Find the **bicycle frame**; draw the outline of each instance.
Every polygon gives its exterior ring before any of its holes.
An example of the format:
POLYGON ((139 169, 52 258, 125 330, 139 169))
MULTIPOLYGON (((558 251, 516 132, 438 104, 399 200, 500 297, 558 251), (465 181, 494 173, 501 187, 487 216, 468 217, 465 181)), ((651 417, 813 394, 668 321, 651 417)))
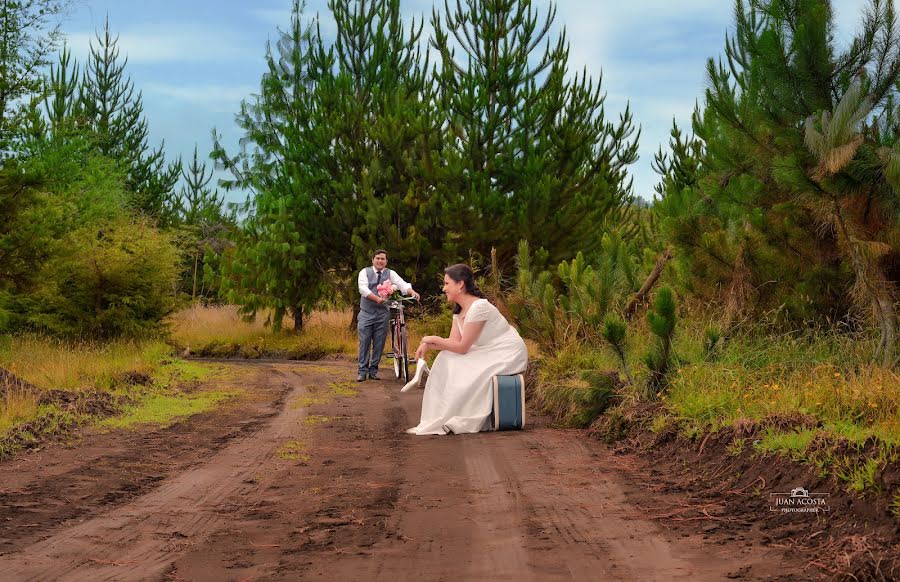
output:
POLYGON ((391 319, 390 327, 391 329, 391 354, 393 358, 395 377, 405 383, 410 379, 409 368, 408 338, 407 334, 403 303, 412 299, 402 299, 388 303, 388 307, 395 311, 391 319))

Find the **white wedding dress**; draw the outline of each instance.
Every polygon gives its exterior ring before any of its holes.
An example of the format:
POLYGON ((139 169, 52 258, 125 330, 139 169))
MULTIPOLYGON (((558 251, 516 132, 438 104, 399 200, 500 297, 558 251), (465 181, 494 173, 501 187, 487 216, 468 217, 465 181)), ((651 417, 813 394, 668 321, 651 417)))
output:
POLYGON ((484 299, 479 299, 471 305, 464 320, 457 315, 453 315, 453 325, 457 326, 461 335, 465 322, 486 321, 481 334, 465 355, 441 350, 431 367, 425 388, 419 425, 407 431, 411 434, 422 435, 441 435, 449 433, 473 433, 490 428, 493 404, 492 377, 496 375, 509 375, 525 372, 528 357, 526 345, 517 332, 494 306, 484 299))

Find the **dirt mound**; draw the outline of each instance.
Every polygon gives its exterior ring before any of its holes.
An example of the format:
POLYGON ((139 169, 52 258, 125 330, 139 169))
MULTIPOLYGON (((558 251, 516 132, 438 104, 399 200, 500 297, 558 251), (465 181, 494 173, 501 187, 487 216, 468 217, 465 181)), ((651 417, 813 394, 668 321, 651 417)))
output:
POLYGON ((34 419, 16 424, 0 437, 0 461, 8 459, 19 451, 38 448, 47 442, 67 436, 78 426, 91 418, 101 418, 113 415, 128 401, 124 398, 107 392, 95 390, 74 391, 60 390, 41 390, 0 367, 0 400, 12 393, 23 394, 34 399, 35 404, 44 408, 34 419))
POLYGON ((222 359, 246 359, 251 360, 268 359, 304 361, 315 361, 325 359, 332 353, 327 347, 312 345, 299 345, 289 348, 285 348, 253 343, 244 345, 235 343, 226 343, 212 342, 195 349, 187 347, 180 351, 183 357, 222 359))
POLYGON ((116 384, 121 384, 139 386, 146 386, 152 384, 152 379, 150 375, 140 371, 133 370, 120 373, 116 376, 115 381, 116 384))
POLYGON ((26 381, 19 378, 11 372, 1 367, 0 368, 0 399, 5 398, 9 393, 16 392, 30 394, 37 394, 40 390, 26 381))
MULTIPOLYGON (((792 548, 797 558, 807 565, 808 571, 836 579, 873 580, 891 580, 900 578, 900 520, 892 512, 892 500, 900 491, 900 464, 896 460, 880 465, 873 478, 880 495, 867 490, 866 498, 848 491, 848 485, 832 475, 824 476, 823 468, 835 474, 837 467, 818 467, 781 455, 762 455, 754 449, 755 440, 771 427, 783 431, 810 429, 820 426, 816 419, 803 415, 774 415, 757 421, 748 419, 713 432, 691 438, 680 432, 674 420, 652 432, 649 428, 660 407, 656 404, 617 410, 599 419, 591 428, 593 436, 613 441, 619 452, 637 453, 655 465, 650 478, 662 483, 662 490, 690 494, 695 504, 676 516, 667 516, 666 526, 677 529, 687 522, 709 522, 707 529, 738 538, 759 534, 768 544, 792 548), (814 514, 772 512, 773 496, 787 495, 798 486, 816 494, 827 494, 827 512, 814 514), (710 506, 723 508, 715 514, 709 510, 710 506)), ((839 459, 849 467, 863 467, 877 456, 880 444, 871 440, 859 446, 846 440, 818 435, 810 445, 812 451, 822 451, 821 459, 839 459)))
POLYGON ((104 391, 92 390, 78 391, 51 390, 40 393, 39 404, 55 405, 65 412, 81 415, 89 415, 97 417, 109 416, 117 412, 125 402, 123 398, 104 391))

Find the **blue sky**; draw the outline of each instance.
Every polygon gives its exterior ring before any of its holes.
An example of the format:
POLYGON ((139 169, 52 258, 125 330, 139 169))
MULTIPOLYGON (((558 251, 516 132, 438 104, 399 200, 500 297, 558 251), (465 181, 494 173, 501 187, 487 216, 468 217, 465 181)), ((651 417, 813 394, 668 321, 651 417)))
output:
MULTIPOLYGON (((112 31, 119 35, 121 52, 129 57, 128 71, 138 89, 142 91, 153 145, 165 140, 167 155, 189 157, 196 142, 202 157, 211 149, 210 131, 215 126, 234 151, 240 134, 233 120, 241 100, 257 90, 264 67, 263 59, 266 40, 275 38, 276 28, 288 25, 291 0, 157 0, 149 3, 124 0, 78 0, 64 26, 70 46, 77 57, 86 55, 89 41, 108 15, 112 31)), ((614 120, 630 101, 635 122, 641 126, 640 159, 632 168, 636 193, 650 199, 657 179, 650 166, 654 153, 667 142, 673 116, 681 126, 687 126, 696 101, 705 91, 705 59, 720 54, 732 19, 733 0, 559 0, 554 32, 565 26, 570 44, 570 72, 586 69, 595 80, 602 73, 607 115, 614 120)), ((840 40, 845 40, 855 30, 867 0, 833 0, 840 40)), ((403 0, 403 11, 411 18, 431 15, 432 0, 403 0)), ((335 26, 329 19, 325 0, 308 0, 307 14, 320 13, 325 35, 335 26)), ((547 7, 549 0, 534 0, 538 6, 547 7)))

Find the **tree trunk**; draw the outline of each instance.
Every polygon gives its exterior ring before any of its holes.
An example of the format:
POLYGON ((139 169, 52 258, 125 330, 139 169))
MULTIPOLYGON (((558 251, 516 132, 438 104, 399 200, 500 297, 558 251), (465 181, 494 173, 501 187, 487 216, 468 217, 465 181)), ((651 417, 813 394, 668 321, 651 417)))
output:
POLYGON ((197 276, 199 257, 199 251, 195 251, 195 259, 193 271, 193 279, 192 298, 192 302, 196 300, 197 294, 197 276))
POLYGON ((352 316, 349 328, 350 331, 356 331, 360 309, 360 295, 358 290, 354 285, 348 292, 348 300, 352 308, 352 316))
POLYGON ((668 247, 659 258, 654 268, 640 289, 625 310, 625 317, 626 321, 630 321, 634 316, 638 309, 646 300, 647 296, 660 277, 666 264, 672 257, 672 250, 668 247))
POLYGON ((303 305, 295 307, 293 310, 294 326, 294 333, 298 334, 303 332, 303 305))

